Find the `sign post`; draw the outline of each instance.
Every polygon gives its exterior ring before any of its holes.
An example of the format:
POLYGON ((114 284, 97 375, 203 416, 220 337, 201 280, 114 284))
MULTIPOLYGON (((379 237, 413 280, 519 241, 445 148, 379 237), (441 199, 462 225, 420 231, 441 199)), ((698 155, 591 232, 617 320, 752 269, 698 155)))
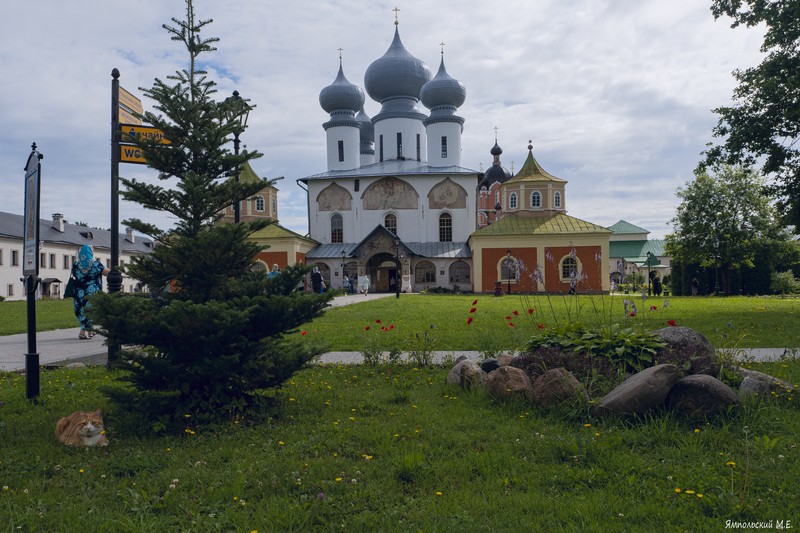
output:
POLYGON ((41 160, 43 156, 36 150, 37 146, 34 142, 25 167, 25 197, 23 237, 24 253, 23 273, 27 298, 27 332, 28 350, 25 355, 26 369, 26 395, 28 399, 35 399, 40 393, 39 356, 36 344, 36 328, 35 295, 39 280, 38 276, 39 270, 38 252, 39 244, 39 227, 41 172, 41 160))

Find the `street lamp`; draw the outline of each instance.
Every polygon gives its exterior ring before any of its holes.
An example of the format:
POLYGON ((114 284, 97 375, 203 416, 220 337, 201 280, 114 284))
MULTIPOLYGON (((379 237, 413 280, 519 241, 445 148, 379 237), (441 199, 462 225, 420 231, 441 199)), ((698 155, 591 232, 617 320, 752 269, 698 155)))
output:
POLYGON ((341 273, 342 277, 343 289, 344 289, 346 294, 350 291, 348 287, 344 285, 345 273, 345 266, 346 266, 345 262, 346 254, 344 250, 341 253, 341 273))
POLYGON ((402 265, 399 247, 400 246, 400 242, 399 238, 395 239, 396 253, 397 270, 395 276, 395 282, 396 298, 400 298, 400 287, 402 276, 402 265))
POLYGON ((715 296, 719 296, 720 292, 719 278, 718 273, 720 260, 719 249, 719 240, 715 238, 715 283, 714 292, 715 296))
POLYGON ((507 252, 506 264, 507 268, 507 294, 511 295, 511 273, 512 257, 512 253, 510 249, 507 252))
POLYGON ((651 295, 651 262, 652 254, 649 250, 647 253, 648 281, 648 292, 647 290, 648 295, 651 295))
MULTIPOLYGON (((234 133, 234 155, 239 156, 240 141, 239 132, 245 128, 249 114, 250 108, 245 99, 242 99, 238 91, 234 90, 231 97, 225 99, 226 106, 225 115, 229 121, 237 123, 238 127, 234 133)), ((233 205, 234 217, 234 223, 240 223, 240 207, 238 199, 233 205)), ((240 177, 240 167, 238 163, 235 175, 235 182, 237 186, 237 194, 238 192, 238 185, 240 177)))

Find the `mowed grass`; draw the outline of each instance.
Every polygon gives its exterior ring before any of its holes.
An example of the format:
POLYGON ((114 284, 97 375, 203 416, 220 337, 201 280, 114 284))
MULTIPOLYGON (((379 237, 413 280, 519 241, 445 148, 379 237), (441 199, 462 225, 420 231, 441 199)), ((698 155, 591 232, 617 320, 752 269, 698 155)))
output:
MULTIPOLYGON (((800 298, 754 297, 670 297, 664 308, 665 298, 649 298, 645 301, 641 296, 540 296, 442 295, 404 294, 398 299, 391 297, 328 310, 325 315, 304 327, 306 341, 319 343, 334 351, 360 351, 368 338, 389 349, 393 346, 408 348, 426 331, 436 350, 472 350, 487 351, 512 349, 521 347, 539 323, 548 328, 580 319, 585 324, 597 323, 606 324, 620 322, 650 329, 666 328, 667 320, 701 331, 717 348, 748 347, 800 348, 800 298), (626 298, 637 305, 637 317, 624 316, 623 302, 626 298), (379 328, 394 325, 392 330, 384 332, 379 328), (476 298, 475 313, 469 312, 476 298), (474 322, 466 324, 470 316, 474 322)), ((36 302, 38 331, 77 327, 71 300, 43 300, 36 302)), ((0 302, 0 335, 27 332, 26 302, 0 302)), ((359 302, 358 294, 345 297, 359 302)))
MULTIPOLYGON (((308 342, 322 342, 332 351, 360 351, 366 342, 375 341, 387 350, 397 345, 410 350, 418 343, 418 336, 427 332, 436 350, 474 350, 490 352, 521 347, 538 327, 550 328, 579 320, 586 325, 619 323, 651 330, 667 327, 667 321, 674 320, 677 325, 690 327, 706 335, 716 348, 755 347, 800 348, 800 298, 742 297, 709 298, 689 297, 652 298, 609 296, 512 296, 468 295, 459 296, 414 294, 375 300, 328 310, 323 316, 304 327, 308 342), (636 304, 637 316, 625 316, 623 302, 625 298, 636 304), (395 326, 390 330, 382 332, 381 327, 395 326)), ((357 301, 359 295, 347 296, 357 301)))
MULTIPOLYGON (((524 403, 497 404, 482 391, 468 392, 444 385, 447 368, 316 366, 303 369, 277 393, 278 405, 270 421, 254 425, 237 419, 215 434, 200 432, 188 417, 183 435, 157 437, 144 428, 130 427, 122 413, 113 411, 96 389, 115 380, 104 367, 43 372, 40 402, 25 401, 23 375, 0 374, 0 488, 0 522, 10 531, 423 531, 721 531, 728 520, 798 520, 797 483, 800 473, 798 398, 747 402, 739 412, 710 423, 688 421, 660 412, 632 422, 595 420, 584 409, 538 410, 524 403), (78 409, 87 409, 105 408, 109 447, 74 449, 59 445, 52 433, 58 418, 78 409)), ((800 380, 800 361, 790 360, 753 366, 796 383, 800 380)))

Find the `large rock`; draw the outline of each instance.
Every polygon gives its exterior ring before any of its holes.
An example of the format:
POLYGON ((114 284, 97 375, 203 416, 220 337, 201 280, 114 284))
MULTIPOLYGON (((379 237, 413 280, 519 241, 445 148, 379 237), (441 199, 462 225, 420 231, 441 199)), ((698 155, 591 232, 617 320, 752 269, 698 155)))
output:
POLYGON ((741 398, 756 396, 762 397, 769 395, 770 389, 770 383, 750 377, 745 377, 742 381, 739 387, 739 394, 741 398))
POLYGON ((673 386, 680 376, 680 370, 677 366, 668 364, 661 364, 646 369, 630 377, 606 395, 592 410, 593 416, 614 415, 612 414, 627 415, 642 414, 649 410, 662 406, 673 386))
POLYGON ((736 371, 744 378, 751 378, 764 383, 769 387, 770 391, 778 392, 797 392, 797 387, 770 375, 764 373, 743 368, 744 367, 736 367, 736 371))
POLYGON ((532 384, 531 393, 531 399, 535 404, 543 406, 551 406, 573 401, 577 400, 588 403, 589 398, 587 393, 583 386, 570 372, 563 368, 555 368, 547 371, 536 379, 532 384))
POLYGON ((455 365, 448 374, 445 382, 449 385, 456 385, 466 389, 481 386, 486 382, 486 373, 473 361, 465 359, 455 365))
POLYGON ((682 368, 688 367, 687 374, 706 374, 714 376, 718 375, 720 369, 715 349, 704 335, 690 328, 684 327, 668 327, 652 332, 667 344, 654 356, 654 364, 672 364, 682 368))
POLYGON ((740 402, 739 398, 734 390, 724 383, 711 376, 703 374, 689 375, 678 380, 670 391, 666 401, 667 407, 694 419, 705 419, 714 415, 725 413, 732 406, 738 406, 740 402))
POLYGON ((507 366, 503 366, 488 374, 486 382, 486 387, 489 394, 497 400, 502 401, 518 398, 530 399, 532 385, 529 377, 524 371, 518 368, 507 366))

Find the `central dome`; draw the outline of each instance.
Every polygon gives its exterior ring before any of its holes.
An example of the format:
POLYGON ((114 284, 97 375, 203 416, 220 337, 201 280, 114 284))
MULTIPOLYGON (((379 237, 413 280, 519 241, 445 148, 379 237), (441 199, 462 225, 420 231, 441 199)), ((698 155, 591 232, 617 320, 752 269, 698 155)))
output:
POLYGON ((426 64, 409 53, 401 42, 398 29, 396 28, 394 38, 389 48, 383 56, 372 63, 365 72, 365 87, 368 94, 374 101, 381 102, 389 98, 402 97, 419 100, 421 87, 431 79, 431 72, 426 64))

